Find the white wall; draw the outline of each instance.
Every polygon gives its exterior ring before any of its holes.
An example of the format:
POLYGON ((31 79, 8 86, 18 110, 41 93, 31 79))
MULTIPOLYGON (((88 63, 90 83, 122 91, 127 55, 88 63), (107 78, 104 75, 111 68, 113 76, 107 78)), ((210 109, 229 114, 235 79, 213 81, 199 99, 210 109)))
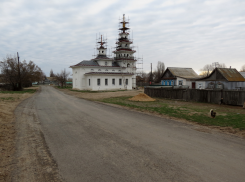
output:
MULTIPOLYGON (((123 80, 122 76, 114 75, 95 75, 88 77, 87 80, 89 79, 93 80, 92 81, 91 87, 89 87, 89 90, 95 90, 93 91, 100 90, 110 90, 125 89, 123 82, 123 80), (97 79, 100 79, 100 85, 97 85, 97 79), (105 85, 105 79, 108 79, 108 85, 105 85), (119 79, 122 79, 122 85, 119 85, 119 79), (115 85, 112 84, 112 79, 115 79, 115 85)), ((125 82, 127 78, 128 80, 128 86, 127 84, 126 89, 131 90, 132 88, 132 77, 130 76, 124 76, 125 82)), ((88 85, 88 80, 87 83, 88 85)))
POLYGON ((177 77, 175 85, 179 86, 177 85, 179 85, 179 80, 182 80, 182 85, 186 85, 187 84, 186 79, 178 77, 177 77))

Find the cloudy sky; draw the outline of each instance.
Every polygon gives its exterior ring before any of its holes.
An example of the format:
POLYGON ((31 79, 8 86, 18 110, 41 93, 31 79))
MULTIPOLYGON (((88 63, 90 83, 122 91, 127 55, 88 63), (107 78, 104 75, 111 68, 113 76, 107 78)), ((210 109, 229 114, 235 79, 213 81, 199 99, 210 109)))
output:
POLYGON ((91 59, 94 52, 96 34, 102 33, 107 37, 108 43, 108 47, 114 47, 118 32, 118 20, 124 14, 130 18, 130 26, 137 52, 136 56, 143 57, 144 71, 150 71, 150 63, 152 63, 154 69, 158 61, 164 62, 167 67, 190 67, 198 71, 206 64, 210 64, 214 62, 224 63, 240 70, 241 66, 245 64, 245 0, 127 0, 37 0, 0 0, 0 60, 9 54, 13 55, 19 52, 21 60, 34 61, 48 76, 51 68, 55 72, 59 72, 65 68, 70 71, 69 66, 77 63, 83 60, 87 60, 91 59))

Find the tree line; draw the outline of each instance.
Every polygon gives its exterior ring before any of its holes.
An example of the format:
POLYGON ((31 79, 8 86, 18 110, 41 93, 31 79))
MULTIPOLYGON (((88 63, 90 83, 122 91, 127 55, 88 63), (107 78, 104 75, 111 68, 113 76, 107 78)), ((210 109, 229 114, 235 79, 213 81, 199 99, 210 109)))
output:
MULTIPOLYGON (((45 80, 46 76, 39 66, 38 66, 32 61, 27 62, 26 60, 20 62, 18 57, 14 56, 7 55, 3 60, 4 61, 0 61, 0 71, 1 69, 0 79, 1 87, 5 89, 16 91, 19 91, 23 89, 23 87, 31 87, 33 82, 37 82, 41 83, 45 80)), ((54 74, 52 70, 51 69, 50 75, 51 77, 55 77, 55 79, 62 87, 66 84, 68 77, 71 74, 64 69, 60 73, 54 74)))

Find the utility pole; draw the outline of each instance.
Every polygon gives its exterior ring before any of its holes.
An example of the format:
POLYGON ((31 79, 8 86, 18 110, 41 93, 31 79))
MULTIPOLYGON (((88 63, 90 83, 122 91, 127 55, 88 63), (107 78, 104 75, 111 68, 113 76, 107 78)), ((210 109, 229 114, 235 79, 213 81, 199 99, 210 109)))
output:
POLYGON ((21 83, 20 72, 19 59, 19 55, 17 51, 18 63, 18 81, 19 79, 18 85, 20 91, 21 89, 21 83))
POLYGON ((153 79, 152 70, 152 62, 151 65, 151 70, 150 77, 149 80, 151 86, 152 84, 153 79))

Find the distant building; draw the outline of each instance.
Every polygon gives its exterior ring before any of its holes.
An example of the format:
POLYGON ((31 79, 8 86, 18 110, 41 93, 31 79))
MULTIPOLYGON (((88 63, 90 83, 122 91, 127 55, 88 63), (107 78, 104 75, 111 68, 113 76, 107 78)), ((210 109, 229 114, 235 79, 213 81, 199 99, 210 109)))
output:
POLYGON ((201 77, 191 68, 186 68, 172 67, 168 67, 163 74, 161 80, 161 85, 176 86, 192 88, 196 88, 196 79, 198 79, 201 77))
POLYGON ((72 83, 74 88, 81 90, 103 90, 126 89, 132 90, 131 89, 136 87, 136 60, 134 56, 135 50, 132 49, 132 42, 129 38, 128 28, 125 26, 130 22, 126 22, 124 15, 123 20, 119 23, 122 25, 120 29, 119 37, 116 43, 117 45, 115 52, 114 50, 115 57, 111 58, 107 57, 107 49, 105 45, 106 41, 101 38, 98 42, 97 51, 97 55, 94 59, 86 61, 82 61, 75 65, 69 67, 72 68, 73 79, 72 83))
POLYGON ((232 68, 215 68, 210 75, 207 76, 196 81, 197 87, 199 89, 225 89, 230 90, 237 89, 241 89, 245 88, 245 79, 236 69, 232 68))

